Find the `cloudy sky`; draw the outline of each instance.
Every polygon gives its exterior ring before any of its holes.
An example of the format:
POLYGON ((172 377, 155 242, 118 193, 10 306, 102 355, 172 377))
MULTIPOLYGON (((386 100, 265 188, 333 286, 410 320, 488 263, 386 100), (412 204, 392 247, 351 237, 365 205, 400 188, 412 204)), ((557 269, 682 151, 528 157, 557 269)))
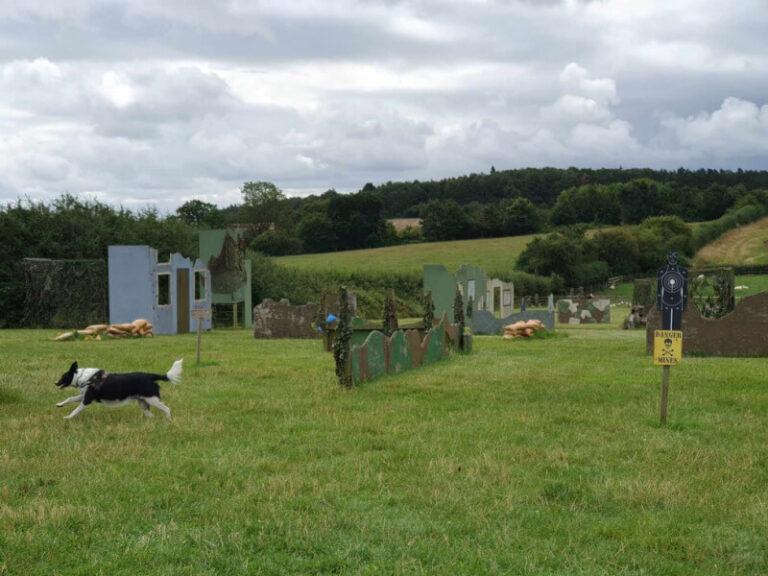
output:
POLYGON ((531 166, 768 168, 768 2, 764 0, 446 0, 77 0, 37 1, 0 0, 0 203, 22 198, 46 200, 67 192, 133 209, 153 205, 165 212, 194 197, 223 206, 240 201, 239 187, 248 180, 270 180, 293 196, 334 188, 343 193, 390 180, 437 179, 466 173, 531 166))

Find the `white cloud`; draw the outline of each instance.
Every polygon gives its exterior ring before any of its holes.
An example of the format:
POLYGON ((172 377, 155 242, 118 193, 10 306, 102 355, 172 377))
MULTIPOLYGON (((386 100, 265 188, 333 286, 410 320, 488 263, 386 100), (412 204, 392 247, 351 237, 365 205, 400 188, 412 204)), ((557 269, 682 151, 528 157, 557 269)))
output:
POLYGON ((438 2, 434 0, 266 0, 258 2, 78 0, 0 4, 0 202, 26 195, 43 200, 67 190, 133 206, 154 203, 169 210, 191 197, 226 205, 239 199, 237 191, 244 180, 265 179, 297 195, 326 189, 357 190, 367 181, 440 178, 462 173, 527 166, 690 166, 766 168, 768 67, 763 41, 768 17, 760 0, 735 3, 651 0, 438 2))
POLYGON ((99 90, 102 95, 111 103, 116 107, 121 109, 133 104, 136 98, 134 91, 130 84, 113 71, 109 71, 103 74, 99 90))
POLYGON ((763 157, 768 153, 768 105, 759 106, 754 103, 729 96, 722 104, 719 109, 711 113, 704 112, 685 118, 673 117, 662 120, 662 126, 673 134, 678 144, 686 149, 718 158, 763 157))

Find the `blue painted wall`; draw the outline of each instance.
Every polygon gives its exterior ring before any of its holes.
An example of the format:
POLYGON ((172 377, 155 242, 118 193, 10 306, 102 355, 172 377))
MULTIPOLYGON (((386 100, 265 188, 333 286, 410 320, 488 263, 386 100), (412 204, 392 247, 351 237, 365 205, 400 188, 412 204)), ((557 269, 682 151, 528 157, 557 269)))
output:
MULTIPOLYGON (((172 254, 168 262, 157 263, 157 251, 147 246, 108 246, 109 293, 109 303, 110 323, 127 323, 139 318, 146 318, 153 326, 153 334, 177 334, 178 299, 177 269, 189 269, 190 332, 196 331, 198 320, 191 318, 191 311, 196 308, 202 309, 211 307, 210 273, 198 258, 193 265, 190 260, 177 253, 172 254), (170 304, 162 306, 158 305, 158 277, 160 273, 170 273, 170 304), (204 300, 194 301, 194 270, 206 270, 207 280, 204 300)), ((204 319, 202 323, 202 329, 210 329, 212 324, 211 319, 204 319)))

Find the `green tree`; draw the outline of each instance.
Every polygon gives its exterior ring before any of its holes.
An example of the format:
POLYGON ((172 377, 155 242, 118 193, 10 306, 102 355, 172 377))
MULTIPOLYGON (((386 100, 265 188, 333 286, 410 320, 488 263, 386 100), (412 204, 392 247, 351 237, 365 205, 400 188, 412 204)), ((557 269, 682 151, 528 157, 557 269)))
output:
POLYGON ((306 252, 314 253, 331 252, 335 250, 336 244, 336 238, 333 227, 333 223, 326 213, 322 212, 311 212, 304 215, 298 223, 297 232, 306 252))
POLYGON ((659 183, 648 179, 636 179, 618 186, 618 194, 621 210, 623 223, 634 224, 638 223, 648 217, 659 215, 661 206, 661 197, 659 183))
POLYGON ((216 205, 198 200, 197 198, 186 202, 176 209, 176 213, 179 218, 186 223, 197 227, 206 226, 213 228, 218 228, 226 226, 226 220, 223 214, 216 205))
POLYGON ((246 182, 241 190, 244 203, 243 208, 243 215, 246 221, 251 227, 253 236, 258 236, 273 226, 277 227, 285 221, 286 212, 282 211, 282 203, 287 199, 281 190, 271 182, 260 181, 258 182, 246 182))
POLYGON ((426 207, 422 216, 422 232, 426 241, 436 241, 462 239, 470 237, 470 223, 465 210, 453 200, 445 202, 433 200, 426 207))
POLYGON ((511 236, 531 233, 536 232, 540 229, 540 223, 538 213, 534 204, 526 198, 517 198, 511 201, 505 201, 503 210, 504 228, 506 234, 511 236))

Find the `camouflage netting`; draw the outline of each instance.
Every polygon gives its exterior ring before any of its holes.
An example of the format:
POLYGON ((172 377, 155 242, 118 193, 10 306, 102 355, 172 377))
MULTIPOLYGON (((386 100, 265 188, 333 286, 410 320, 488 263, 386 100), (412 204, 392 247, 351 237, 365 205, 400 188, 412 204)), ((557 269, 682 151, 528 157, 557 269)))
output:
POLYGON ((215 258, 212 257, 208 263, 208 267, 211 273, 213 293, 233 293, 239 290, 247 281, 247 275, 245 265, 245 246, 244 241, 237 244, 227 232, 219 256, 215 258))
POLYGON ((694 301, 704 318, 720 318, 735 310, 735 273, 733 267, 714 267, 696 270, 693 281, 689 283, 690 299, 694 301))
POLYGON ((638 279, 634 281, 632 301, 632 307, 642 306, 646 314, 655 303, 656 299, 655 281, 648 279, 638 279))
POLYGON ((70 260, 24 259, 23 263, 26 285, 23 322, 26 326, 52 328, 67 328, 84 327, 91 324, 107 322, 107 274, 105 260, 70 260))

